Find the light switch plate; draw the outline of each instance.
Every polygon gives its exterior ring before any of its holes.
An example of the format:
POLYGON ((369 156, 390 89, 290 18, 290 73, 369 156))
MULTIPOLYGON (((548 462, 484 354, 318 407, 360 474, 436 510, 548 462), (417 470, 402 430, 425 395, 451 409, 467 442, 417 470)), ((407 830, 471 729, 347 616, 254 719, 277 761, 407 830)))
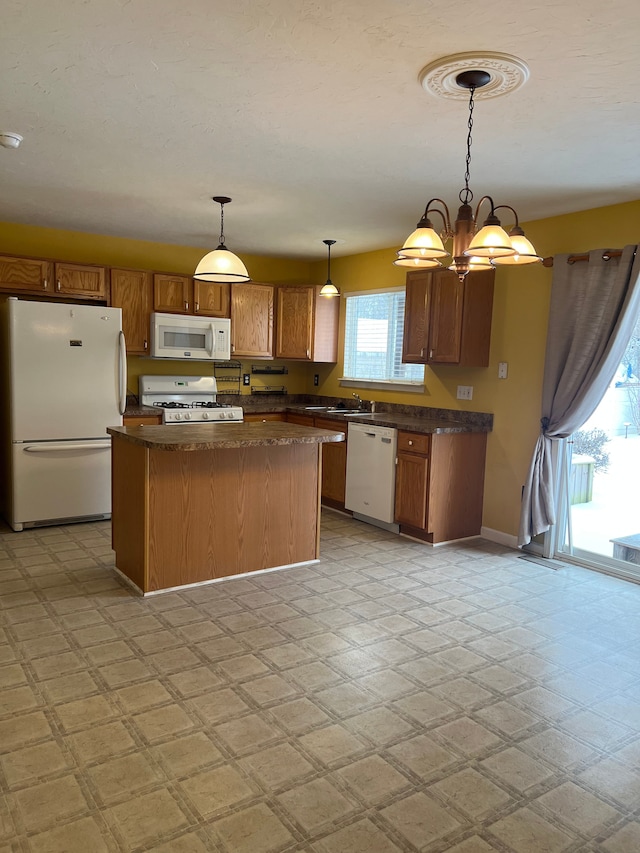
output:
POLYGON ((508 373, 508 362, 500 362, 498 368, 498 379, 507 379, 508 373))
POLYGON ((458 385, 457 388, 457 399, 466 400, 472 400, 473 396, 473 386, 466 386, 458 385))

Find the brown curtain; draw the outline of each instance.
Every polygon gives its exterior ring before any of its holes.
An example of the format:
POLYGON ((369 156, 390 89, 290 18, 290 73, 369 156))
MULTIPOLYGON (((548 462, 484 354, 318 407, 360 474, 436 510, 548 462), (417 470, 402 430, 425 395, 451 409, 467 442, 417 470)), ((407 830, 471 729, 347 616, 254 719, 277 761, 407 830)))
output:
POLYGON ((552 442, 567 437, 580 428, 594 412, 614 377, 630 339, 640 312, 640 255, 635 244, 624 248, 621 256, 607 259, 606 249, 589 252, 589 262, 568 263, 570 255, 555 255, 543 385, 541 429, 524 489, 518 542, 519 546, 527 544, 533 536, 546 531, 555 522, 554 484, 551 458, 552 442))

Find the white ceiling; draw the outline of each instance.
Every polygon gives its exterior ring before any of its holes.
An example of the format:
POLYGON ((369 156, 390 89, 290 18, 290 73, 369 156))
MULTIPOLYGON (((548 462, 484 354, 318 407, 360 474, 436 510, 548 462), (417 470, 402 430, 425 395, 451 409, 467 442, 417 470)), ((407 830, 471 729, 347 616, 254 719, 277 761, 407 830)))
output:
POLYGON ((335 256, 400 245, 419 219, 428 198, 441 195, 455 212, 463 182, 467 104, 428 95, 417 82, 420 70, 434 59, 462 51, 499 51, 516 55, 528 64, 531 78, 517 93, 476 103, 471 181, 477 199, 489 192, 498 203, 510 203, 527 220, 640 198, 638 77, 640 73, 640 4, 635 0, 532 0, 528 4, 445 0, 126 0, 4 0, 0 33, 0 131, 16 131, 25 137, 18 151, 0 149, 0 220, 212 248, 219 231, 219 208, 209 198, 218 194, 234 198, 225 209, 226 244, 236 252, 312 258, 325 256, 324 238, 338 239, 335 256))

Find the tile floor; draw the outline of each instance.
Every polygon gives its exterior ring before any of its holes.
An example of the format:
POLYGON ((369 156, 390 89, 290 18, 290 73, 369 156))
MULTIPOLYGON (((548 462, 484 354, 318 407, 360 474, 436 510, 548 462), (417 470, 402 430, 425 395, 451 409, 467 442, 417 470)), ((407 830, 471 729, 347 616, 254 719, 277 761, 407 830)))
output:
POLYGON ((114 574, 108 522, 0 534, 0 853, 93 853, 152 850, 161 853, 407 853, 411 851, 464 853, 589 851, 628 853, 640 852, 640 586, 572 567, 556 571, 519 559, 518 553, 481 541, 434 549, 325 511, 320 564, 141 599, 114 574))

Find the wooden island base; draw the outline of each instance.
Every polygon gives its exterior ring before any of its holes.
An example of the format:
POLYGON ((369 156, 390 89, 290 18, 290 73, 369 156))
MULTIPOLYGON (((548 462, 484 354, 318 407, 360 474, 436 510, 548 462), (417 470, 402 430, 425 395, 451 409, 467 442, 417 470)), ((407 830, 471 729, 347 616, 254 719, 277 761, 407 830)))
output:
MULTIPOLYGON (((182 452, 145 446, 126 440, 126 431, 145 430, 145 437, 152 430, 167 430, 173 427, 137 427, 112 429, 112 533, 117 569, 145 594, 216 580, 238 574, 313 561, 319 557, 320 483, 321 443, 291 443, 230 447, 182 452)), ((217 429, 230 430, 228 425, 217 429)))

